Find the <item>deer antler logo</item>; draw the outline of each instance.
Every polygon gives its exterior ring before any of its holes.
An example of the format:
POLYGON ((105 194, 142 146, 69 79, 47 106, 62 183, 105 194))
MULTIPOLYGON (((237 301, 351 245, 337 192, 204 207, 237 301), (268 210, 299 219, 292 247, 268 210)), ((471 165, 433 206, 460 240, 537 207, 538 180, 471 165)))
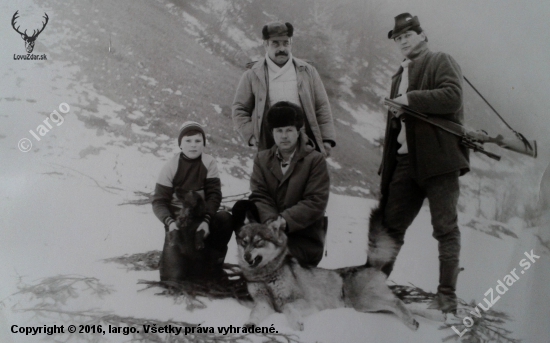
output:
POLYGON ((49 18, 46 12, 44 16, 45 22, 42 22, 43 27, 41 29, 37 30, 33 30, 33 34, 30 36, 27 35, 27 29, 23 32, 18 31, 20 26, 16 27, 18 28, 15 27, 16 23, 16 21, 19 17, 18 15, 18 11, 16 11, 12 18, 12 26, 15 31, 21 35, 25 42, 25 47, 28 54, 32 53, 34 46, 36 40, 39 34, 43 31, 47 24, 49 19, 49 18))

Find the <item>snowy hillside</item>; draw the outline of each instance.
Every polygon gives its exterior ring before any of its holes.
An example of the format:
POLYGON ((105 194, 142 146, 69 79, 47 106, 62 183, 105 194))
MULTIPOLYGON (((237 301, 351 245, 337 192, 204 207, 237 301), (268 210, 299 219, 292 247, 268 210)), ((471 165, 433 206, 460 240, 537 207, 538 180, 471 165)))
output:
MULTIPOLYGON (((226 72, 224 82, 206 78, 204 87, 233 87, 240 71, 206 52, 197 44, 187 48, 174 65, 187 67, 184 81, 165 75, 160 67, 162 53, 154 49, 138 63, 129 46, 158 47, 154 35, 170 34, 164 25, 176 22, 201 26, 168 2, 120 0, 114 5, 98 2, 92 16, 101 21, 108 15, 120 16, 124 24, 110 23, 111 27, 137 25, 121 13, 107 13, 106 8, 152 14, 158 25, 144 28, 143 40, 132 42, 108 33, 102 22, 78 31, 79 16, 92 5, 73 1, 66 8, 61 0, 42 3, 27 0, 0 4, 0 35, 3 39, 0 91, 0 212, 2 236, 0 246, 0 342, 35 342, 46 340, 77 342, 128 342, 136 337, 119 333, 72 335, 66 334, 29 336, 12 332, 14 327, 84 324, 92 318, 109 316, 111 325, 142 330, 143 321, 161 326, 166 321, 199 324, 203 327, 242 326, 248 318, 251 303, 242 304, 233 299, 211 300, 201 298, 207 308, 191 311, 170 297, 156 295, 161 289, 145 289, 137 280, 158 280, 158 271, 130 271, 117 264, 103 262, 107 258, 161 250, 164 237, 162 225, 153 214, 150 205, 120 205, 140 198, 135 192, 151 193, 163 163, 177 151, 174 125, 189 118, 202 120, 210 133, 207 150, 218 156, 224 197, 247 192, 252 155, 228 128, 227 98, 199 98, 199 78, 193 74, 204 60, 226 72), (17 9, 30 16, 47 11, 52 21, 36 43, 35 53, 48 54, 48 61, 14 61, 12 55, 24 53, 23 40, 7 24, 17 9), (190 106, 187 118, 177 108, 190 106), (109 52, 109 39, 117 50, 109 52), (94 41, 98 31, 105 39, 94 41), (44 311, 55 305, 59 312, 44 311), (162 114, 164 123, 153 120, 162 114)), ((508 314, 512 318, 503 325, 512 332, 508 336, 530 342, 548 342, 548 291, 550 252, 542 224, 523 218, 506 218, 505 223, 483 219, 502 209, 474 192, 482 182, 472 176, 466 197, 484 203, 474 206, 464 205, 459 218, 462 229, 462 272, 459 277, 458 296, 467 301, 481 302, 489 288, 493 288, 524 259, 524 253, 533 250, 540 257, 499 300, 494 309, 508 314)), ((280 334, 291 334, 295 342, 439 342, 455 333, 449 328, 441 329, 442 324, 419 317, 420 329, 413 333, 392 315, 358 313, 351 309, 338 309, 319 313, 306 318, 304 332, 292 332, 281 314, 272 315, 262 325, 275 327, 280 334)), ((329 223, 326 254, 319 266, 329 268, 364 264, 366 256, 366 239, 369 210, 376 205, 375 200, 340 194, 348 191, 342 182, 331 195, 327 212, 329 223)), ((389 283, 412 284, 430 292, 435 292, 438 277, 437 242, 432 238, 429 211, 424 207, 409 232, 389 283)), ((360 121, 371 109, 367 105, 348 112, 358 120, 350 127, 366 140, 376 143, 374 131, 381 130, 384 121, 360 121)), ((360 179, 367 171, 348 170, 331 158, 330 162, 332 174, 347 172, 360 179)), ((232 239, 227 262, 236 263, 236 245, 232 239)), ((174 34, 192 45, 194 31, 174 34)), ((351 194, 369 195, 369 188, 361 183, 351 194)), ((209 340, 240 341, 238 337, 218 335, 209 340)), ((483 187, 494 190, 491 180, 484 180, 483 187)), ((251 341, 262 341, 266 337, 250 336, 251 341)), ((216 72, 200 69, 209 78, 216 72)))
MULTIPOLYGON (((246 1, 209 0, 205 1, 189 1, 177 6, 171 3, 166 4, 171 14, 185 19, 186 30, 207 50, 233 64, 242 67, 246 62, 259 59, 264 53, 258 34, 265 20, 296 18, 298 27, 294 39, 293 50, 296 56, 311 61, 318 69, 325 82, 336 122, 338 141, 331 166, 339 172, 333 174, 333 191, 343 194, 375 197, 378 192, 378 179, 375 175, 381 158, 379 153, 386 123, 383 99, 388 96, 391 78, 401 57, 391 44, 381 45, 376 35, 382 35, 379 15, 389 10, 376 1, 358 7, 358 1, 346 0, 339 6, 329 1, 317 1, 309 11, 291 1, 283 3, 298 12, 290 14, 266 1, 250 2, 246 1), (354 50, 361 41, 364 46, 361 50, 354 50), (303 21, 298 19, 299 14, 305 16, 303 21), (348 45, 341 43, 352 40, 348 45)), ((479 153, 471 153, 472 173, 461 180, 463 190, 460 205, 463 210, 483 218, 507 222, 514 218, 533 217, 537 204, 536 192, 543 165, 530 158, 489 145, 485 149, 504 157, 499 163, 479 153), (507 183, 514 187, 501 187, 507 183)), ((499 134, 514 139, 512 132, 502 123, 465 81, 464 90, 466 126, 471 130, 483 128, 493 136, 499 134)))

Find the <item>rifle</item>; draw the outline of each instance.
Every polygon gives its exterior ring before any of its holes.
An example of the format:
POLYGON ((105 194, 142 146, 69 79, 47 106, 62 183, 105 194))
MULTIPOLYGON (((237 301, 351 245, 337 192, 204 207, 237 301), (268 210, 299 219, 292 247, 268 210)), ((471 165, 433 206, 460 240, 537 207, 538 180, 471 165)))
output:
POLYGON ((537 156, 537 146, 536 141, 530 142, 520 133, 516 133, 518 140, 507 139, 500 135, 493 137, 488 136, 488 134, 473 131, 469 131, 461 125, 442 118, 434 117, 429 117, 425 114, 414 110, 409 107, 396 102, 385 97, 385 104, 390 107, 400 109, 412 117, 421 120, 457 136, 461 138, 461 144, 473 150, 484 154, 496 160, 500 160, 501 156, 492 153, 485 150, 481 144, 486 143, 492 143, 509 150, 536 158, 537 156))

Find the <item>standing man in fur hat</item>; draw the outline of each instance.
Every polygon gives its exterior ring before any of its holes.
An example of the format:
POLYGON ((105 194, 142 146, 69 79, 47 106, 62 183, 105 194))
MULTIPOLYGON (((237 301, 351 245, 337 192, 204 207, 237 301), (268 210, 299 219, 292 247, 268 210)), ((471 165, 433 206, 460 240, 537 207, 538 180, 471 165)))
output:
POLYGON ((303 131, 308 139, 309 143, 326 156, 330 155, 331 150, 335 145, 335 132, 331 110, 325 89, 317 70, 311 65, 302 60, 296 58, 291 54, 292 46, 293 26, 289 23, 274 22, 264 26, 262 32, 266 53, 265 57, 261 59, 242 75, 235 96, 232 107, 232 114, 234 125, 244 140, 250 146, 257 146, 259 151, 269 149, 275 144, 265 118, 267 111, 273 104, 282 101, 286 101, 299 105, 305 114, 305 123, 303 131))
MULTIPOLYGON (((456 312, 457 302, 455 293, 459 269, 460 233, 457 223, 457 206, 459 195, 459 176, 469 171, 468 150, 460 144, 460 139, 429 124, 410 117, 400 110, 393 109, 388 112, 388 116, 381 170, 381 183, 383 223, 397 243, 397 253, 403 244, 405 232, 419 212, 425 198, 428 198, 433 228, 433 237, 438 241, 439 253, 439 284, 436 297, 430 308, 439 308, 445 313, 456 312)), ((398 102, 424 114, 463 125, 463 114, 462 75, 460 67, 452 57, 445 53, 429 51, 427 43, 428 40, 420 25, 418 17, 404 13, 395 17, 395 25, 388 35, 388 39, 392 39, 405 58, 398 71, 392 78, 390 98, 398 102)), ((395 259, 381 270, 390 275, 395 259)))

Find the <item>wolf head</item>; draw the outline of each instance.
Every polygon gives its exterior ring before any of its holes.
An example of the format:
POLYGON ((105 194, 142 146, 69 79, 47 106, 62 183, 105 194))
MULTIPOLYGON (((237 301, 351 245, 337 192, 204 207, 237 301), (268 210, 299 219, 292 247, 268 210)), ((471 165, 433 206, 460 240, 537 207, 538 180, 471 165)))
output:
MULTIPOLYGON (((182 203, 182 208, 177 216, 176 223, 183 236, 183 240, 185 244, 190 244, 194 241, 194 246, 196 250, 200 250, 204 248, 204 231, 200 231, 196 232, 196 230, 203 220, 206 213, 206 207, 205 202, 201 195, 194 191, 187 191, 180 188, 175 189, 176 196, 182 203)), ((182 250, 191 249, 190 247, 187 248, 183 247, 182 250)))
POLYGON ((287 245, 287 237, 283 231, 279 229, 273 229, 264 224, 256 223, 250 223, 243 226, 237 234, 236 238, 238 246, 239 256, 239 264, 243 270, 250 270, 262 268, 271 262, 280 259, 281 256, 286 256, 288 252, 287 245))
POLYGON ((178 187, 175 191, 176 196, 182 203, 182 208, 178 216, 177 220, 177 224, 180 229, 189 225, 190 221, 197 219, 202 219, 206 212, 206 207, 204 199, 197 192, 193 191, 188 191, 178 187))

